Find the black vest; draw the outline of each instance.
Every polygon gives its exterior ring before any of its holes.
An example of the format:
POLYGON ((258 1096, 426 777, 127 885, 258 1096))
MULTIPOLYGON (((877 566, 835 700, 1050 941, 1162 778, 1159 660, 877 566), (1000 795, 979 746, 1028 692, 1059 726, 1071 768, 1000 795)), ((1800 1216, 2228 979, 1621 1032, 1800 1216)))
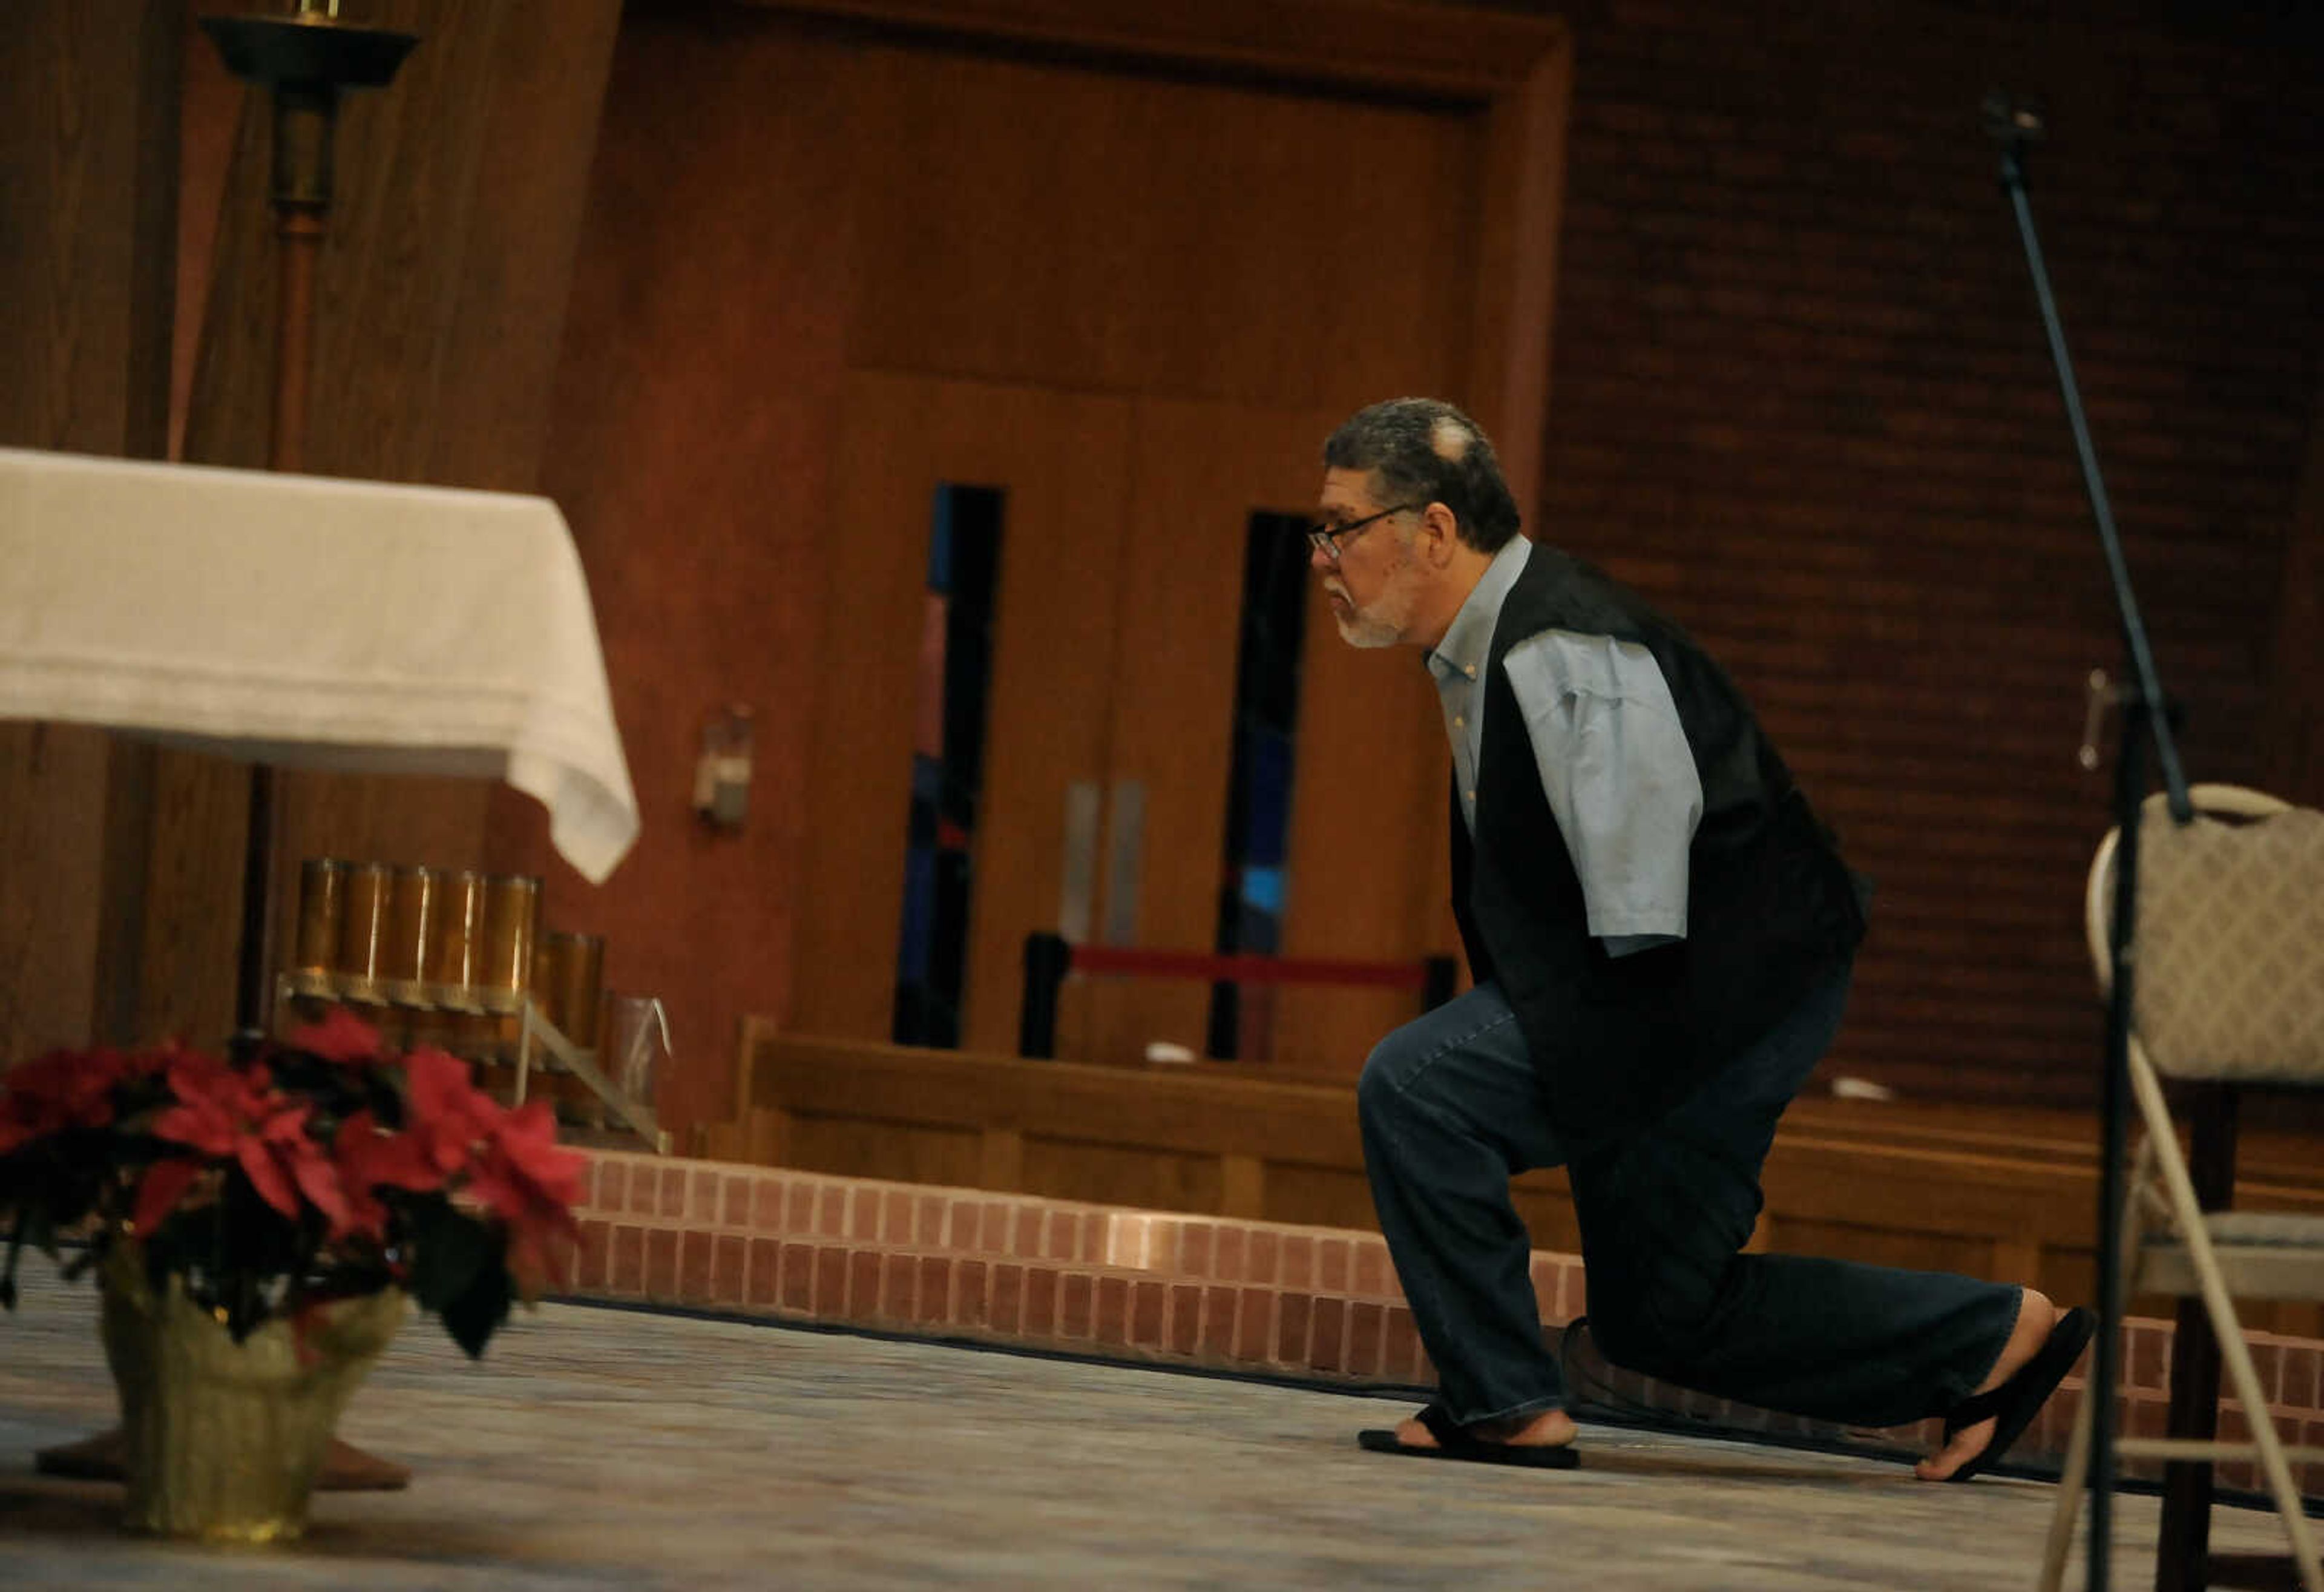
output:
POLYGON ((1675 625, 1596 569, 1538 544, 1504 602, 1489 649, 1472 843, 1454 794, 1452 827, 1454 909, 1474 978, 1499 980, 1543 1078, 1553 1121, 1571 1150, 1610 1143, 1651 1124, 1775 1026, 1849 958, 1864 932, 1863 894, 1729 677, 1675 625), (1613 959, 1588 932, 1582 886, 1544 792, 1518 703, 1501 664, 1512 645, 1551 628, 1637 643, 1652 653, 1671 691, 1702 784, 1704 810, 1689 854, 1688 935, 1678 943, 1613 959))

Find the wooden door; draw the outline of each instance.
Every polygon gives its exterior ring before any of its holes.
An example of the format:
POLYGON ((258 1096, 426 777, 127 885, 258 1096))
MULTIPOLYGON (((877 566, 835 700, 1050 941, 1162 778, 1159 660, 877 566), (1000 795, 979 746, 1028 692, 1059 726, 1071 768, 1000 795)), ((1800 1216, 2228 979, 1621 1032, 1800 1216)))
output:
MULTIPOLYGON (((1223 864, 1246 535, 1254 512, 1311 515, 1321 480, 1320 444, 1342 416, 1333 411, 1158 400, 1136 404, 1120 586, 1109 781, 1144 791, 1135 915, 1107 901, 1104 922, 1131 921, 1134 944, 1206 951, 1213 944, 1223 864)), ((1289 860, 1282 919, 1286 953, 1364 958, 1421 957, 1434 918, 1425 911, 1432 853, 1415 843, 1432 820, 1422 790, 1442 759, 1434 704, 1410 653, 1358 653, 1342 643, 1313 581, 1303 631, 1289 860)), ((1158 981, 1093 985, 1062 1015, 1061 1052, 1107 1060, 1134 1060, 1156 1039, 1203 1050, 1210 991, 1205 984, 1158 981)), ((1409 995, 1337 993, 1285 994, 1271 1054, 1304 1067, 1353 1072, 1379 1032, 1413 1012, 1409 995)))
MULTIPOLYGON (((1314 497, 1331 413, 1227 403, 1121 400, 923 377, 861 375, 848 383, 831 556, 845 606, 825 646, 828 698, 819 745, 807 907, 816 971, 800 987, 801 1029, 874 1037, 888 1033, 893 1010, 914 721, 925 687, 918 649, 931 502, 947 484, 997 488, 1005 504, 962 1010, 962 1043, 978 1051, 1015 1049, 1025 936, 1065 928, 1070 809, 1077 791, 1107 798, 1103 846, 1081 859, 1089 886, 1083 930, 1106 942, 1204 951, 1213 944, 1223 853, 1246 536, 1254 512, 1304 513, 1314 497), (1134 865, 1126 873, 1099 861, 1118 852, 1134 865)), ((1303 954, 1419 957, 1426 939, 1430 852, 1412 842, 1433 811, 1424 794, 1438 761, 1432 701, 1409 655, 1351 653, 1311 591, 1305 634, 1286 941, 1303 954)), ((1202 1048, 1210 991, 1198 982, 1096 980, 1072 988, 1059 1017, 1062 1054, 1133 1060, 1156 1039, 1202 1048)), ((1378 1033, 1410 1012, 1408 996, 1292 995, 1278 1054, 1351 1070, 1378 1033)))
POLYGON ((891 1030, 897 963, 932 503, 942 486, 998 487, 1005 502, 981 808, 999 820, 977 826, 971 953, 964 992, 964 1042, 974 1050, 1015 1050, 1018 947, 1030 929, 1055 929, 1068 785, 1104 765, 1114 651, 1110 602, 1121 537, 1121 490, 1129 470, 1130 405, 1122 400, 913 376, 857 374, 845 384, 831 541, 829 593, 802 908, 796 1023, 804 1032, 884 1039, 891 1030))
MULTIPOLYGON (((1463 398, 1503 439, 1521 493, 1539 406, 1536 334, 1544 329, 1563 53, 1554 32, 1528 23, 1507 61, 1483 51, 1463 86, 1300 49, 1282 82, 1175 69, 1176 46, 1148 62, 1112 49, 1039 58, 887 38, 849 61, 850 203, 826 236, 852 261, 833 508, 788 1022, 803 1032, 883 1039, 893 1017, 918 632, 932 497, 942 482, 996 487, 1006 502, 962 1008, 964 1044, 1005 1051, 1017 1041, 1023 935, 1060 927, 1069 792, 1140 797, 1134 851, 1118 799, 1093 861, 1085 915, 1091 938, 1186 950, 1214 944, 1223 861, 1244 549, 1254 512, 1304 514, 1315 501, 1323 437, 1360 403, 1409 391, 1463 398)), ((1309 593, 1283 949, 1292 953, 1397 959, 1443 947, 1442 744, 1425 677, 1409 655, 1351 653, 1309 593)), ((1090 982, 1069 990, 1058 1029, 1061 1053, 1132 1060, 1155 1039, 1202 1046, 1206 986, 1090 982)), ((1276 1055, 1351 1073, 1379 1033, 1413 1010, 1408 995, 1321 992, 1284 998, 1276 1055)))

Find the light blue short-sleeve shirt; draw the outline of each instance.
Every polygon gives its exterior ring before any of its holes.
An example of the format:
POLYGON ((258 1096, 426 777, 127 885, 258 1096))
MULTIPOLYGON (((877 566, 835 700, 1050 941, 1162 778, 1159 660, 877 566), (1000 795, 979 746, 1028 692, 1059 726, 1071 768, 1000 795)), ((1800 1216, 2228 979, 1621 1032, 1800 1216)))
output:
MULTIPOLYGON (((1703 807, 1700 782, 1667 682, 1646 648, 1615 637, 1551 630, 1512 645, 1503 660, 1547 800, 1582 888, 1590 931, 1616 957, 1685 937, 1689 848, 1703 807)), ((1516 536, 1499 551, 1426 662, 1440 697, 1465 822, 1473 835, 1484 691, 1479 689, 1501 607, 1530 555, 1531 542, 1516 536)))

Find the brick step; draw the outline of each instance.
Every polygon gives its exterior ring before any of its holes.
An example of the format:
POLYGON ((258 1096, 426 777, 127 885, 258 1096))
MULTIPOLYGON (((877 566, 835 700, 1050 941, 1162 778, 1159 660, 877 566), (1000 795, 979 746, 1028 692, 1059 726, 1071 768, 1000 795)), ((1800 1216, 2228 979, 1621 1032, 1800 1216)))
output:
MULTIPOLYGON (((1430 1386, 1435 1381, 1378 1234, 1160 1211, 595 1150, 579 1216, 584 1245, 565 1285, 572 1297, 712 1310, 1165 1364, 1387 1387, 1430 1386)), ((1940 1423, 1877 1430, 1844 1428, 1766 1412, 1606 1366, 1603 1380, 1619 1407, 1752 1432, 1852 1447, 1926 1449, 1940 1423)), ((2252 1333, 2255 1356, 2291 1441, 2324 1445, 2324 1342, 2252 1333)), ((2120 1429, 2141 1436, 2163 1433, 2172 1323, 2135 1318, 2125 1323, 2120 1429)), ((1582 1265, 1577 1256, 1536 1251, 1531 1271, 1545 1330, 1554 1337, 1585 1310, 1582 1265)), ((2083 1384, 2070 1377, 2012 1456, 2022 1463, 2053 1462, 2064 1450, 2083 1384)), ((2223 1486, 2255 1486, 2249 1464, 2220 1466, 2223 1486)), ((2304 1489, 2324 1495, 2324 1464, 2305 1467, 2304 1489)), ((2222 1407, 2222 1433, 2244 1430, 2240 1410, 2222 1407)), ((2129 1462, 2126 1475, 2159 1475, 2158 1462, 2129 1462)))
MULTIPOLYGON (((761 1312, 785 1318, 1243 1369, 1405 1385, 1434 1380, 1378 1235, 1139 1211, 1041 1199, 597 1152, 582 1221, 585 1244, 569 1287, 578 1296, 761 1312)), ((1543 1257, 1552 1296, 1563 1275, 1556 1257, 1543 1257)))

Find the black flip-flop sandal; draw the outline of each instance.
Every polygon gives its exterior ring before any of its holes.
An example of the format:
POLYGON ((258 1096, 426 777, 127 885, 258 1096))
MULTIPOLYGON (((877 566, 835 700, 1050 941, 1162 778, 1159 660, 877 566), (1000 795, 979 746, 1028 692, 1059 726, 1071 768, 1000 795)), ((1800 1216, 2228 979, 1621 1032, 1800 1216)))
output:
POLYGON ((1961 1401, 1946 1415, 1943 1430, 1947 1444, 1961 1430, 1991 1417, 1997 1421, 1992 1437, 1984 1449, 1946 1479, 1955 1483, 1969 1481, 1999 1460, 2031 1423, 2084 1350, 2095 1330, 2096 1319, 2089 1310, 2075 1307, 2060 1319, 2041 1349, 2000 1385, 1961 1401))
POLYGON ((1419 1447, 1399 1441, 1394 1430, 1373 1429, 1359 1431, 1359 1445, 1366 1450, 1410 1457, 1550 1469, 1572 1469, 1579 1467, 1579 1457, 1572 1444, 1543 1445, 1515 1445, 1471 1438, 1440 1405, 1431 1404, 1419 1412, 1416 1417, 1436 1440, 1435 1448, 1419 1447))

